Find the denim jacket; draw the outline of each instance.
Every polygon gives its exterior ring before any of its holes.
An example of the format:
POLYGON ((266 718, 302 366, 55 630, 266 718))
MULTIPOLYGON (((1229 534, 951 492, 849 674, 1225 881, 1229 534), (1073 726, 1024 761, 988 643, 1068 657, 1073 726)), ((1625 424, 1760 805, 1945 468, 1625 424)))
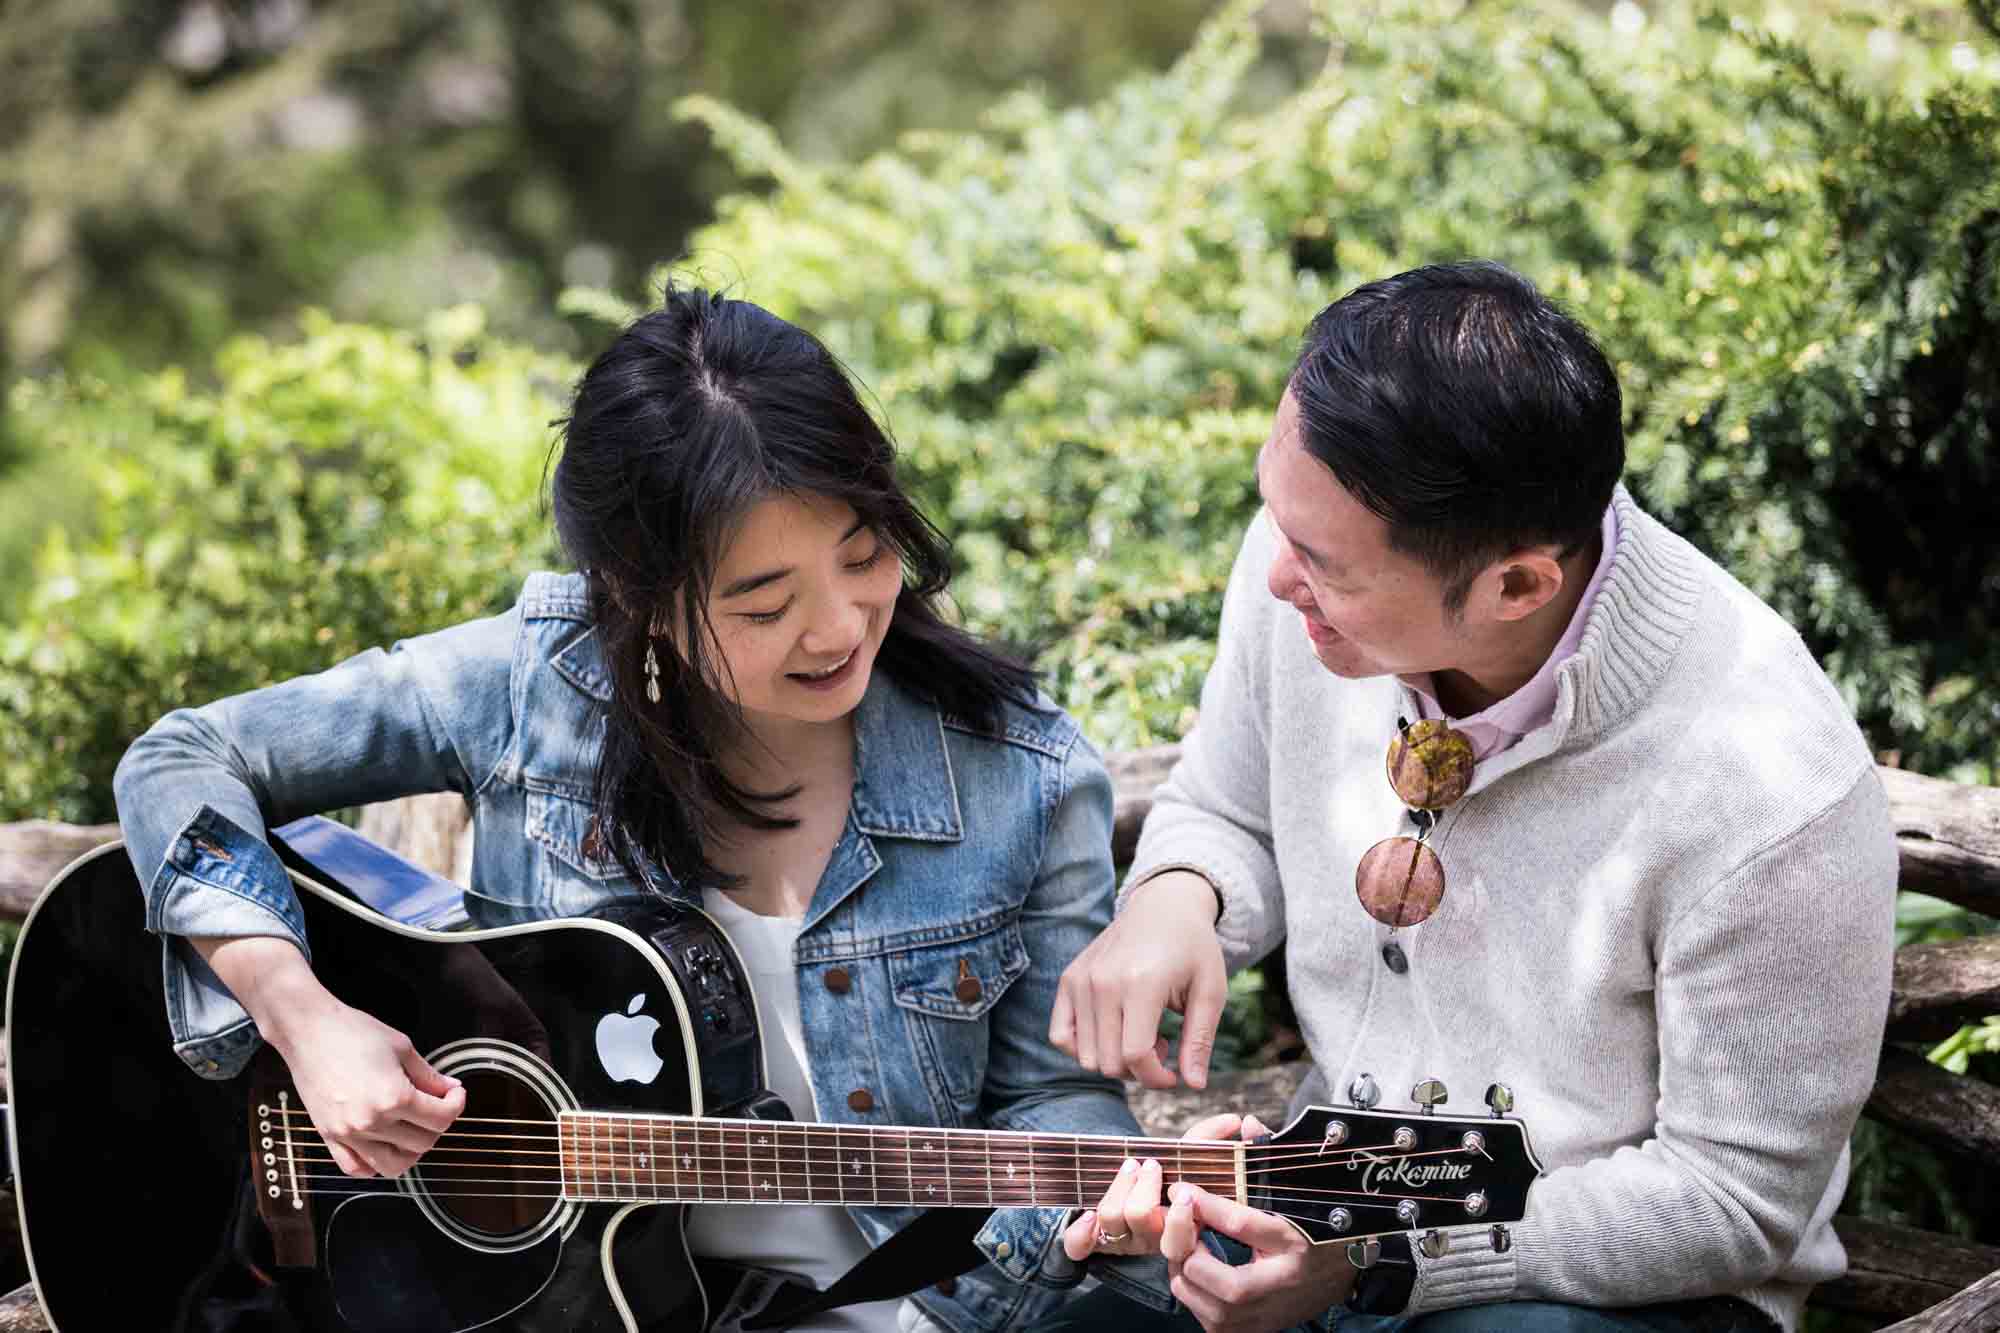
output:
MULTIPOLYGON (((260 1042, 252 1021, 184 937, 279 935, 310 953, 299 902, 263 831, 302 815, 431 791, 456 790, 472 805, 476 832, 467 914, 478 927, 581 914, 617 899, 650 894, 682 908, 700 899, 666 875, 643 887, 601 855, 592 833, 592 778, 611 688, 581 577, 535 573, 510 612, 363 653, 327 671, 167 715, 128 750, 114 780, 122 828, 145 894, 148 926, 165 937, 168 1020, 177 1053, 200 1074, 221 1079, 240 1071, 260 1042)), ((823 1122, 1137 1135, 1118 1084, 1082 1070, 1046 1040, 1050 1010, 1060 972, 1111 919, 1111 783, 1074 721, 1052 705, 1009 706, 994 730, 954 720, 876 671, 856 716, 856 777, 850 813, 806 912, 795 955, 808 1065, 821 1104, 794 1112, 823 1122), (961 965, 983 981, 974 999, 960 996, 961 965), (839 993, 824 982, 835 967, 848 975, 839 993)), ((1047 1313, 1084 1274, 1061 1251, 1059 1209, 997 1209, 976 1240, 991 1264, 915 1297, 935 1319, 960 1333, 1025 1328, 1047 1313)), ((1168 1305, 1158 1261, 1091 1261, 1090 1271, 1156 1308, 1168 1305)), ((869 1243, 877 1245, 915 1214, 910 1209, 850 1207, 869 1243)))

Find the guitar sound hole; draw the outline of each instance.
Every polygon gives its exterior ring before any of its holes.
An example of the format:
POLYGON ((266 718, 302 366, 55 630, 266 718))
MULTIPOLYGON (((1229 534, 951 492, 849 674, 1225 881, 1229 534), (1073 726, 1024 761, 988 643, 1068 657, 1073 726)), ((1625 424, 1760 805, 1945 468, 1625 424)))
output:
POLYGON ((478 1070, 458 1074, 467 1091, 465 1112, 414 1169, 436 1204, 467 1229, 497 1238, 515 1235, 536 1225, 558 1205, 561 1185, 557 1151, 558 1122, 546 1103, 518 1079, 500 1071, 478 1070))

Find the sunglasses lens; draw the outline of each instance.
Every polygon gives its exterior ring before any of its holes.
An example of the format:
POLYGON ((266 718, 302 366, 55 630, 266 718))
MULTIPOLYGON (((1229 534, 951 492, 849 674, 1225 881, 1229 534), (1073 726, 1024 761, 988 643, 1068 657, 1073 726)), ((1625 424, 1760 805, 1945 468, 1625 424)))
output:
POLYGON ((1442 720, 1432 719, 1417 722, 1391 739, 1387 754, 1387 773, 1390 784, 1407 807, 1424 810, 1440 810, 1462 797, 1470 785, 1475 764, 1474 749, 1465 737, 1442 720))
POLYGON ((1356 871, 1356 891, 1361 904, 1371 917, 1392 929, 1418 925, 1434 914, 1442 899, 1446 883, 1441 860, 1429 846, 1409 837, 1395 836, 1376 843, 1362 858, 1356 871))

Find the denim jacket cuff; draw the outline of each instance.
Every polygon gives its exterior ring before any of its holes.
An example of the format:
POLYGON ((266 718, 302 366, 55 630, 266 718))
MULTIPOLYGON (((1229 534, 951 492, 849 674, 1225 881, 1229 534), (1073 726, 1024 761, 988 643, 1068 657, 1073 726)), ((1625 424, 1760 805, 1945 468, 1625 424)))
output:
POLYGON ((1080 1280, 1081 1274, 1064 1279, 1059 1266, 1075 1267, 1062 1252, 1058 1240, 1063 1220, 1068 1216, 1068 1209, 1014 1207, 995 1209, 974 1239, 974 1243, 1000 1273, 1015 1284, 1037 1279, 1048 1285, 1069 1286, 1080 1280), (1052 1251, 1058 1268, 1053 1276, 1048 1274, 1052 1251))
POLYGON ((260 1036, 248 1015, 188 940, 193 937, 273 936, 290 940, 310 959, 302 912, 281 862, 267 844, 205 805, 174 839, 147 892, 147 927, 163 936, 163 978, 169 1028, 175 1052, 196 1074, 222 1080, 239 1073, 260 1045, 260 1036))

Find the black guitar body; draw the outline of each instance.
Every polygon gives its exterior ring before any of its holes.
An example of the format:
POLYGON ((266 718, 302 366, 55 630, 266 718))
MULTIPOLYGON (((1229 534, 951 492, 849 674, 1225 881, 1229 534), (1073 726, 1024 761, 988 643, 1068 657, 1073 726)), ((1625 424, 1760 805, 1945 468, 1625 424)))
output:
POLYGON ((280 1063, 267 1049, 243 1076, 220 1082, 196 1076, 170 1049, 159 938, 144 930, 142 895, 124 849, 110 846, 76 863, 44 894, 23 930, 10 983, 8 1025, 14 1165, 31 1272, 56 1330, 167 1329, 180 1333, 449 1333, 476 1328, 532 1333, 644 1333, 705 1327, 708 1303, 682 1239, 683 1206, 564 1200, 553 1150, 560 1109, 747 1116, 766 1108, 754 1005, 737 955, 705 915, 648 910, 475 932, 427 931, 389 923, 287 858, 304 905, 316 974, 341 999, 404 1032, 435 1065, 466 1083, 469 1104, 456 1130, 491 1122, 524 1132, 550 1152, 496 1152, 450 1163, 434 1152, 398 1181, 341 1178, 320 1150, 314 1163, 262 1125, 304 1124, 280 1063))

